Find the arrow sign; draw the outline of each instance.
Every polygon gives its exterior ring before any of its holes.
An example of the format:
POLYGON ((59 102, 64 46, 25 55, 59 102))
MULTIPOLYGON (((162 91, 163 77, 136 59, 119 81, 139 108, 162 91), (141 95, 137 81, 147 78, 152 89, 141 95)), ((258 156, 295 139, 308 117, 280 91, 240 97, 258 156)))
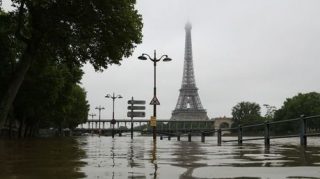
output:
POLYGON ((150 103, 150 105, 160 105, 160 103, 156 96, 154 96, 150 103))
POLYGON ((145 104, 146 102, 142 100, 128 100, 128 104, 145 104))
POLYGON ((145 110, 145 106, 128 106, 128 110, 145 110))
POLYGON ((127 117, 145 117, 145 112, 128 112, 127 115, 127 117))

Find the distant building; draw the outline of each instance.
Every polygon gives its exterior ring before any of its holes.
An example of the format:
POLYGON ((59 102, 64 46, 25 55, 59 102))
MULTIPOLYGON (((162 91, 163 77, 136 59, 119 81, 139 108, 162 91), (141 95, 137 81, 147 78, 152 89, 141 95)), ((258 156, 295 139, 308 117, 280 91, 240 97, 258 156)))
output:
MULTIPOLYGON (((233 123, 232 117, 224 117, 226 116, 222 117, 213 118, 214 122, 214 128, 217 129, 222 128, 220 129, 227 128, 231 128, 231 126, 233 123)), ((229 134, 232 132, 228 131, 223 131, 222 134, 229 134)))

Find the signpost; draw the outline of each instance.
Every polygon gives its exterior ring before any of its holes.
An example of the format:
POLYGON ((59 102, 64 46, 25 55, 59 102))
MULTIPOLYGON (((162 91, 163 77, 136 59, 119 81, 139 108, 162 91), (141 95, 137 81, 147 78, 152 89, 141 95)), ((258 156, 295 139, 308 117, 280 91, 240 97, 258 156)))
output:
POLYGON ((128 104, 142 104, 140 105, 147 103, 145 101, 141 100, 133 100, 133 96, 131 101, 130 99, 128 102, 128 104))
POLYGON ((153 116, 151 116, 150 123, 151 127, 152 125, 153 131, 153 138, 155 142, 156 138, 156 106, 159 105, 160 105, 160 103, 156 96, 156 88, 154 88, 154 96, 151 101, 150 104, 151 105, 153 105, 153 116))
POLYGON ((145 110, 145 106, 128 106, 128 110, 132 110, 130 109, 135 110, 145 110))
POLYGON ((136 117, 145 117, 145 112, 143 111, 133 111, 136 110, 145 110, 145 106, 144 106, 146 102, 142 100, 134 100, 133 96, 131 100, 128 100, 128 104, 131 106, 128 106, 128 110, 131 110, 127 112, 127 117, 131 117, 131 139, 133 139, 133 118, 136 117))
POLYGON ((128 112, 127 115, 127 117, 145 117, 145 112, 128 112))

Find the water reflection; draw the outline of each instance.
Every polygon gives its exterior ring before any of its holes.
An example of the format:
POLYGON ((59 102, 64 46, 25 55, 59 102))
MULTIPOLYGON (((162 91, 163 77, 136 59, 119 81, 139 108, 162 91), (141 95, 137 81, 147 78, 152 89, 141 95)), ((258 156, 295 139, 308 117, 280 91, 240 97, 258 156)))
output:
POLYGON ((129 156, 128 161, 128 167, 129 165, 132 169, 135 165, 134 164, 134 151, 133 144, 133 140, 131 140, 129 144, 128 151, 128 158, 129 156))
POLYGON ((175 145, 175 149, 173 153, 176 157, 172 160, 176 162, 176 163, 172 165, 177 166, 184 168, 186 168, 186 171, 181 174, 179 178, 184 179, 193 178, 192 174, 195 169, 200 167, 207 166, 207 164, 203 161, 206 160, 206 156, 202 154, 206 152, 198 145, 202 145, 198 142, 188 142, 182 141, 184 142, 177 142, 173 145, 175 145))
POLYGON ((234 155, 232 163, 226 163, 226 165, 237 167, 255 167, 259 166, 268 167, 277 167, 282 166, 280 167, 303 166, 319 166, 320 156, 314 154, 319 153, 319 147, 310 146, 306 148, 298 145, 283 145, 275 144, 274 146, 266 147, 262 145, 256 144, 248 144, 245 146, 232 146, 234 155))
MULTIPOLYGON (((145 168, 144 167, 144 163, 143 165, 142 161, 144 157, 144 146, 139 145, 139 140, 133 140, 129 139, 131 140, 127 143, 129 144, 128 149, 127 156, 128 154, 128 166, 127 164, 128 169, 123 169, 125 173, 127 170, 128 174, 128 179, 145 179, 146 177, 145 173, 135 169, 145 168)), ((118 177, 121 178, 123 177, 118 177)))
POLYGON ((207 138, 206 143, 201 143, 199 138, 195 137, 193 142, 170 140, 161 140, 153 142, 152 137, 136 137, 132 140, 128 137, 118 137, 113 139, 109 137, 86 136, 88 137, 71 138, 20 140, 21 141, 0 140, 0 163, 1 171, 0 178, 111 178, 115 179, 178 178, 182 179, 197 178, 245 178, 249 177, 254 178, 308 178, 320 176, 320 143, 318 138, 310 139, 310 145, 306 148, 300 147, 299 141, 295 139, 285 140, 277 140, 273 141, 270 147, 265 147, 263 143, 248 142, 240 146, 233 144, 225 144, 217 147, 215 138, 207 138))
POLYGON ((157 159, 157 142, 158 141, 154 140, 152 142, 153 146, 152 144, 151 161, 151 162, 154 166, 154 170, 153 177, 155 179, 157 178, 157 172, 158 168, 157 159))
MULTIPOLYGON (((115 140, 113 137, 112 142, 111 152, 112 164, 113 169, 115 166, 115 140)), ((113 174, 114 176, 114 171, 113 174)))
MULTIPOLYGON (((110 150, 111 154, 112 164, 112 168, 116 167, 115 166, 115 140, 116 139, 112 138, 112 143, 111 152, 110 150)), ((112 179, 114 179, 115 175, 115 173, 113 169, 112 171, 112 179)))
POLYGON ((79 160, 85 157, 85 152, 81 149, 81 145, 78 141, 71 138, 54 138, 50 139, 35 139, 13 140, 0 139, 0 158, 1 178, 83 178, 87 176, 84 173, 80 171, 80 167, 84 166, 86 163, 79 160))

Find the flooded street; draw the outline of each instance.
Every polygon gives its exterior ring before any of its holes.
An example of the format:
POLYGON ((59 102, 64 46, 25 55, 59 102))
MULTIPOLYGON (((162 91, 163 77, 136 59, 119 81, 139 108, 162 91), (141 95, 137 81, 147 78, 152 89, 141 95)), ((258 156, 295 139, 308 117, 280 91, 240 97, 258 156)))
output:
POLYGON ((241 146, 229 143, 217 146, 216 137, 207 137, 205 143, 200 143, 200 137, 192 137, 193 142, 187 142, 187 137, 182 137, 180 142, 175 139, 177 138, 158 140, 155 144, 151 137, 136 136, 132 141, 129 136, 117 137, 113 139, 109 137, 87 136, 82 137, 46 139, 6 140, 0 139, 0 165, 1 169, 0 178, 111 178, 118 179, 137 178, 141 179, 146 178, 162 178, 166 179, 173 178, 237 178, 241 177, 248 178, 320 178, 320 142, 319 138, 309 138, 307 148, 300 147, 298 138, 271 140, 270 148, 264 148, 263 141, 255 142, 246 142, 241 146))

